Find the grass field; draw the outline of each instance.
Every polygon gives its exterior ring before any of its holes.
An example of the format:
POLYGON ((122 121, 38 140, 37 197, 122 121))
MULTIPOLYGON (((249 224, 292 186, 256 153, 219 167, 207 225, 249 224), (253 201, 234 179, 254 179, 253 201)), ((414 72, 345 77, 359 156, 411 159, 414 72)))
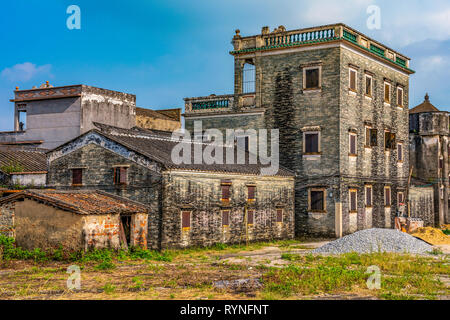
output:
POLYGON ((353 253, 340 256, 316 256, 309 253, 311 245, 298 241, 275 242, 232 246, 218 245, 213 248, 203 249, 171 250, 160 253, 150 251, 122 252, 98 251, 77 257, 54 259, 46 259, 43 255, 27 256, 27 260, 3 257, 0 263, 0 299, 194 299, 409 299, 449 299, 449 256, 438 252, 425 256, 416 256, 381 253, 366 255, 353 253), (81 268, 81 290, 67 290, 67 280, 70 275, 66 270, 72 264, 81 268), (380 271, 381 285, 379 289, 369 289, 366 282, 373 273, 367 271, 372 265, 380 271), (252 280, 245 285, 238 285, 236 280, 252 280), (221 286, 215 285, 219 281, 223 281, 221 286))

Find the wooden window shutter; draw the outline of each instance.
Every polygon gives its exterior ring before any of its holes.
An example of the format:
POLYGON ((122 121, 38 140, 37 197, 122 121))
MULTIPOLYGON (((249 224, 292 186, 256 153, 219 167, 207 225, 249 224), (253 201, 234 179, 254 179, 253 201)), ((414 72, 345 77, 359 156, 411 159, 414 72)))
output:
POLYGON ((390 188, 385 188, 385 206, 390 206, 391 204, 391 197, 390 188))
POLYGON ((222 226, 228 226, 229 224, 229 215, 230 211, 229 210, 226 210, 222 211, 222 226))
POLYGON ((350 89, 357 91, 356 90, 356 71, 352 70, 350 72, 350 89))
POLYGON ((82 183, 82 169, 72 169, 72 184, 75 185, 81 185, 82 183))
POLYGON ((402 144, 398 144, 397 146, 398 160, 399 161, 403 161, 403 155, 402 144))
POLYGON ((324 205, 324 192, 322 191, 311 191, 310 194, 310 198, 311 202, 310 206, 311 210, 316 211, 323 211, 325 210, 324 205))
POLYGON ((366 206, 367 206, 371 207, 372 205, 372 187, 366 187, 366 206))
POLYGON ((277 223, 281 223, 283 220, 283 209, 277 209, 277 214, 276 221, 277 223))
POLYGON ((127 184, 128 181, 127 176, 127 168, 123 167, 122 167, 119 169, 120 175, 119 183, 122 184, 127 184))
POLYGON ((229 200, 230 198, 230 185, 223 185, 221 186, 222 190, 222 200, 229 200))
POLYGON ((252 225, 254 224, 254 210, 248 210, 247 213, 247 224, 252 225))
POLYGON ((191 223, 190 219, 191 213, 190 211, 183 211, 182 214, 182 228, 189 228, 191 227, 191 223))
POLYGON ((254 200, 255 198, 255 191, 256 187, 254 186, 248 186, 248 200, 254 200))
POLYGON ((354 212, 357 211, 357 192, 352 190, 351 192, 350 190, 350 211, 354 212))
POLYGON ((356 147, 356 135, 352 134, 350 134, 350 154, 355 155, 356 155, 357 152, 356 147))

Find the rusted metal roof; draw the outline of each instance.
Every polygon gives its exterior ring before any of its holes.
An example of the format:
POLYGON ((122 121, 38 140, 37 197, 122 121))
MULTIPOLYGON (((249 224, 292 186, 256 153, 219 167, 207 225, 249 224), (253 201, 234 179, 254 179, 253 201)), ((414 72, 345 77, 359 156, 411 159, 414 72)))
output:
POLYGON ((38 173, 47 173, 47 158, 46 154, 42 151, 29 151, 24 149, 20 150, 6 149, 0 149, 0 168, 6 166, 14 166, 16 170, 21 169, 17 172, 27 173, 29 174, 38 173))
POLYGON ((84 215, 122 214, 148 213, 148 207, 143 204, 101 191, 95 190, 45 190, 29 189, 5 198, 0 199, 0 204, 25 198, 35 200, 60 209, 84 215))

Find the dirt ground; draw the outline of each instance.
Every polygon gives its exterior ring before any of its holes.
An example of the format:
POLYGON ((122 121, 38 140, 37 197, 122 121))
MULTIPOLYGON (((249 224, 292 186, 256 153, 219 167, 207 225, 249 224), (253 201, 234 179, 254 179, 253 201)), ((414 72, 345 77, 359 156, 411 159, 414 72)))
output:
MULTIPOLYGON (((0 263, 0 299, 111 299, 130 300, 153 299, 196 299, 200 300, 217 299, 231 300, 240 299, 341 299, 418 298, 449 299, 449 273, 448 248, 442 248, 448 253, 424 258, 407 257, 403 258, 377 257, 377 262, 388 273, 391 267, 394 273, 388 277, 402 276, 396 273, 399 268, 408 274, 423 270, 430 278, 430 282, 412 285, 412 289, 405 293, 401 287, 405 285, 392 283, 382 293, 365 288, 365 278, 358 273, 358 280, 353 276, 347 280, 355 284, 338 283, 340 278, 333 278, 336 273, 343 272, 343 276, 347 276, 346 270, 354 270, 361 265, 371 265, 370 257, 359 260, 353 256, 331 260, 323 260, 332 258, 311 257, 310 250, 323 245, 324 241, 318 242, 292 241, 284 242, 252 245, 235 248, 174 251, 172 261, 130 260, 114 260, 114 267, 103 270, 99 269, 98 263, 71 263, 55 262, 35 263, 31 261, 4 261, 0 263), (312 276, 302 273, 297 277, 302 280, 294 287, 286 286, 283 279, 288 276, 279 273, 295 268, 305 268, 312 276), (70 275, 67 271, 71 265, 78 265, 81 269, 81 286, 79 290, 69 290, 67 286, 70 275), (309 289, 318 287, 315 281, 327 284, 323 289, 309 289), (323 273, 323 267, 332 266, 330 274, 323 273), (417 270, 412 268, 412 262, 417 262, 417 270), (428 270, 435 270, 431 276, 428 270), (422 286, 425 290, 416 290, 422 286), (427 263, 433 268, 425 267, 427 263)), ((407 282, 420 281, 409 278, 407 282)))

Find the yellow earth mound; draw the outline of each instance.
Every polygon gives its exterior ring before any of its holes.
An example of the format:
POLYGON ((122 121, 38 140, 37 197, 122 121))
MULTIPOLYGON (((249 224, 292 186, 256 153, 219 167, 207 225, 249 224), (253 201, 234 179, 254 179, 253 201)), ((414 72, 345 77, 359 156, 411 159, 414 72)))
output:
POLYGON ((434 245, 446 244, 450 244, 450 236, 445 235, 441 230, 434 228, 430 227, 426 227, 424 228, 420 228, 414 233, 412 235, 434 245))

